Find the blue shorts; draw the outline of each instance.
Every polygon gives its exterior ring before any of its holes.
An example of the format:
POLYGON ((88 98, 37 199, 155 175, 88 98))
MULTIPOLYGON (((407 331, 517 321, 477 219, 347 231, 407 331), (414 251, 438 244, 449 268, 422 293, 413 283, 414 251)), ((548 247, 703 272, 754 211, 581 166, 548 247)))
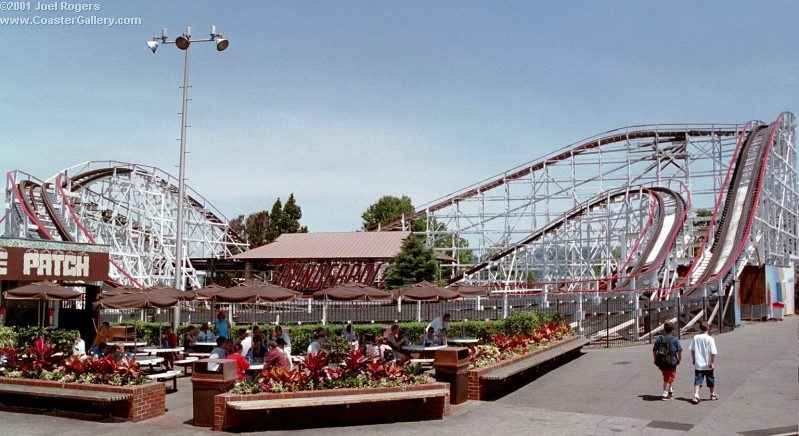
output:
POLYGON ((707 379, 707 386, 710 388, 714 388, 715 386, 714 370, 695 370, 695 378, 694 385, 702 387, 703 383, 703 379, 707 379))

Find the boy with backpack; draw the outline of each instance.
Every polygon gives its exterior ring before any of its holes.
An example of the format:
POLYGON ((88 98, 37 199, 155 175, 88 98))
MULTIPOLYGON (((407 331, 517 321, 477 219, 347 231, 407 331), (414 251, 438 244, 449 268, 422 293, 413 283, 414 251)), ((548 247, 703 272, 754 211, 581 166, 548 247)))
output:
POLYGON ((663 379, 663 389, 662 400, 669 400, 673 399, 673 394, 672 385, 676 377, 676 367, 680 362, 682 355, 682 348, 678 339, 673 335, 674 327, 671 323, 667 322, 664 325, 664 335, 658 337, 653 347, 653 354, 654 364, 661 370, 663 379))

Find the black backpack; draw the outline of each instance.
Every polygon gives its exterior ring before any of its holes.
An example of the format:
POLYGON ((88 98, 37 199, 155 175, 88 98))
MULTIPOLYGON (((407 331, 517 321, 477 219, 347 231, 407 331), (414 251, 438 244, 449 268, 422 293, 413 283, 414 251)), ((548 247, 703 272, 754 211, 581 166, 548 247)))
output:
POLYGON ((659 344, 657 348, 656 357, 655 361, 658 367, 669 367, 676 366, 677 362, 673 362, 672 355, 671 337, 667 335, 659 337, 659 344))

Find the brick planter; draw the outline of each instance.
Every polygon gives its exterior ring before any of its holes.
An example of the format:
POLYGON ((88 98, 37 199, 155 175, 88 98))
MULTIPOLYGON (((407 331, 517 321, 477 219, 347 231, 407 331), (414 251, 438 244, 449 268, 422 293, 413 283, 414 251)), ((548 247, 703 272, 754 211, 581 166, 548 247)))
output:
POLYGON ((485 381, 481 381, 480 377, 484 374, 516 363, 525 360, 533 358, 538 355, 561 345, 567 344, 573 341, 581 339, 578 335, 574 337, 554 343, 550 346, 510 359, 499 361, 487 366, 475 369, 469 370, 468 375, 468 400, 482 400, 490 398, 494 393, 489 391, 489 387, 485 381))
POLYGON ((413 402, 403 403, 403 407, 386 407, 386 403, 376 402, 359 402, 357 398, 369 395, 402 391, 417 391, 449 389, 446 383, 433 382, 428 384, 403 387, 352 389, 339 389, 277 393, 263 393, 246 395, 227 393, 216 395, 214 400, 214 430, 232 430, 292 429, 407 421, 417 421, 435 419, 440 419, 450 411, 449 394, 442 401, 431 399, 424 403, 413 402), (247 411, 238 411, 225 407, 228 401, 286 399, 332 397, 332 396, 353 396, 353 401, 344 406, 328 406, 286 409, 247 411))
MULTIPOLYGON (((131 400, 117 402, 110 408, 111 416, 128 421, 139 421, 163 415, 165 411, 165 383, 155 382, 132 386, 118 386, 94 384, 65 383, 54 381, 0 377, 0 384, 13 384, 17 385, 73 389, 78 390, 111 392, 132 395, 131 400)), ((65 399, 47 398, 47 407, 58 409, 58 401, 71 402, 65 399)))

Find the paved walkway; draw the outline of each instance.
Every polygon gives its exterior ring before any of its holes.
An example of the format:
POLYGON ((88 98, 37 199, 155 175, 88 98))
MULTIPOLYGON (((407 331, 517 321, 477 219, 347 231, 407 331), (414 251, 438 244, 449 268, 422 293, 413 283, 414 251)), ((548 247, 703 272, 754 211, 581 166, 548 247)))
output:
MULTIPOLYGON (((797 432, 797 411, 799 407, 799 385, 797 378, 797 317, 781 322, 746 324, 733 332, 715 337, 720 351, 716 373, 720 400, 691 405, 693 373, 688 354, 678 370, 674 401, 661 401, 659 372, 651 362, 651 352, 648 346, 607 349, 591 349, 583 356, 544 375, 513 393, 493 402, 469 402, 453 408, 453 413, 443 420, 301 431, 292 434, 314 434, 348 435, 361 434, 456 435, 512 433, 516 434, 569 435, 640 434, 764 435, 797 432)), ((190 425, 191 409, 191 386, 187 377, 179 381, 179 392, 167 396, 167 415, 140 423, 109 423, 73 420, 55 416, 0 412, 0 427, 16 435, 82 435, 92 432, 112 432, 116 434, 155 434, 159 432, 173 435, 214 433, 190 425)), ((707 390, 703 389, 703 398, 707 398, 707 390)))

